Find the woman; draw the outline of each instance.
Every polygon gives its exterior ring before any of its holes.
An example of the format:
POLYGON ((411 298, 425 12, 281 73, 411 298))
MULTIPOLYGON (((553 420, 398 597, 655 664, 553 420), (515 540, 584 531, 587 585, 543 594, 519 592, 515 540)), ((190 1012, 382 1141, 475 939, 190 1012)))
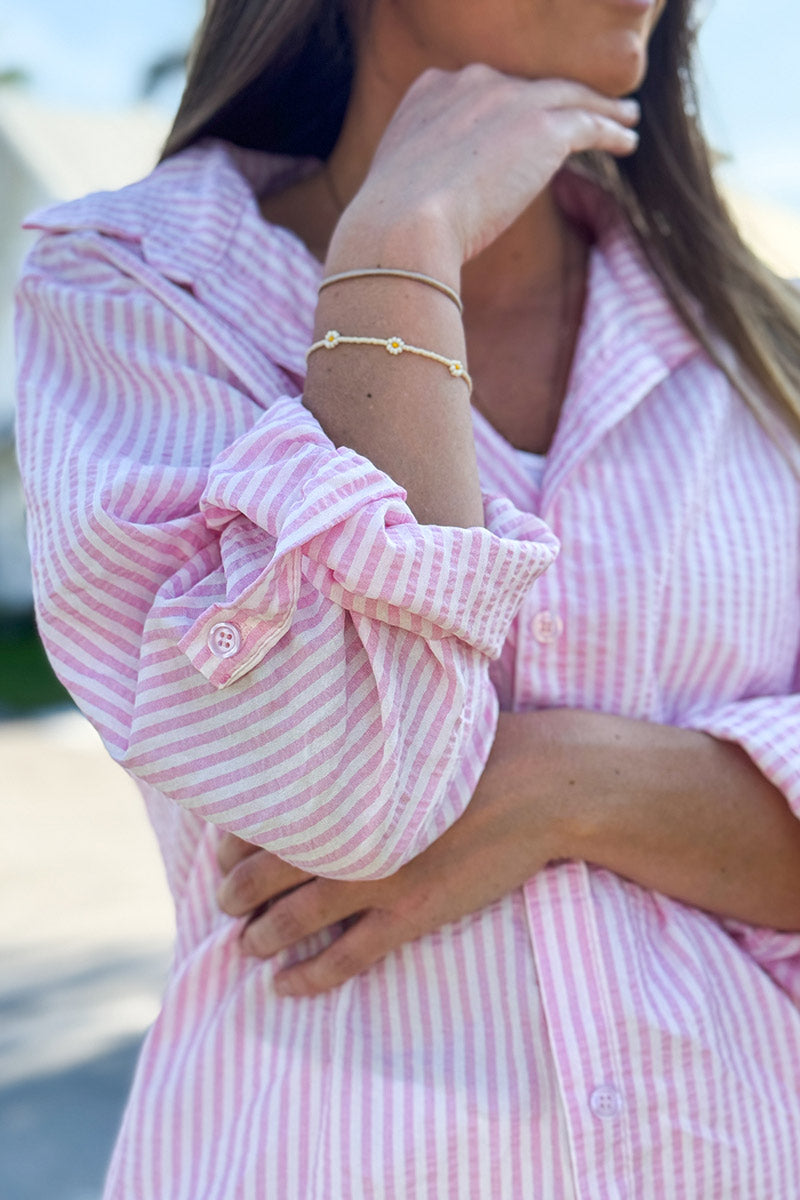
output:
POLYGON ((800 324, 796 299, 743 249, 717 197, 691 110, 688 2, 637 0, 378 0, 352 7, 213 0, 199 35, 181 108, 158 170, 136 186, 39 213, 30 224, 44 231, 20 283, 20 434, 42 634, 61 677, 141 788, 160 839, 177 905, 178 947, 161 1014, 145 1044, 107 1184, 107 1198, 590 1197, 796 1200, 800 1166, 800 787, 798 674, 800 489, 795 471, 800 324))

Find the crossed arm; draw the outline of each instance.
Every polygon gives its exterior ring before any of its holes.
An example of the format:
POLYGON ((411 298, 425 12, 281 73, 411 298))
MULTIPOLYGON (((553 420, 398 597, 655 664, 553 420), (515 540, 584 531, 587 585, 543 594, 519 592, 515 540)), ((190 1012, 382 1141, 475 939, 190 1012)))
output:
POLYGON ((314 878, 231 835, 224 835, 219 854, 224 877, 219 892, 220 907, 231 916, 250 916, 241 938, 245 953, 267 958, 314 932, 352 916, 355 921, 322 953, 275 975, 275 988, 285 994, 310 995, 332 988, 384 957, 391 949, 487 905, 525 882, 550 862, 561 859, 584 860, 610 869, 636 883, 714 913, 777 929, 800 930, 800 824, 784 798, 739 746, 698 732, 582 710, 557 709, 501 716, 493 749, 472 801, 463 816, 436 842, 391 877, 368 883, 314 878))

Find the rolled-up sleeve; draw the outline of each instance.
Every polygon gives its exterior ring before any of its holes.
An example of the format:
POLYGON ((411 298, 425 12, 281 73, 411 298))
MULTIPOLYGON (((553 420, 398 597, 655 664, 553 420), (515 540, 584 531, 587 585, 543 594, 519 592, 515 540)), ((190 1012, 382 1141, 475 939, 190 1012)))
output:
POLYGON ((38 621, 52 664, 113 755, 134 777, 201 816, 313 872, 347 879, 391 874, 443 832, 465 809, 492 745, 498 706, 487 672, 526 593, 557 553, 557 542, 544 524, 502 499, 485 497, 485 529, 419 526, 400 486, 356 452, 333 445, 276 368, 269 394, 252 396, 197 332, 140 284, 94 254, 87 258, 65 238, 45 237, 33 253, 18 291, 19 453, 27 499, 38 621))
MULTIPOLYGON (((294 620, 303 583, 307 583, 338 607, 412 633, 428 641, 455 637, 492 659, 499 655, 510 623, 533 580, 554 558, 555 542, 535 518, 514 522, 520 538, 498 536, 492 529, 419 526, 405 503, 405 493, 394 481, 354 451, 334 447, 310 412, 292 398, 282 398, 241 438, 214 460, 200 504, 208 529, 219 533, 221 559, 232 602, 207 608, 180 641, 182 651, 219 688, 240 678, 284 636, 294 620), (209 649, 209 630, 218 622, 235 620, 243 638, 234 657, 219 660, 209 649)), ((509 502, 498 498, 488 505, 487 519, 497 528, 504 518, 520 518, 509 502)))

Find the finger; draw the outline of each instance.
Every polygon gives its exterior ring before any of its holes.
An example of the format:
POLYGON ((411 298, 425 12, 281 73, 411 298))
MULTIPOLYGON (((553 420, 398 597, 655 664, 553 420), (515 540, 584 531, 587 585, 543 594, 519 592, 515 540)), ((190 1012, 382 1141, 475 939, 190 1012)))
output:
POLYGON ((229 832, 223 832, 217 850, 217 860, 222 872, 226 873, 243 858, 260 850, 258 846, 248 842, 229 832))
POLYGON ((544 102, 545 106, 552 109, 579 108, 606 116, 625 124, 635 124, 640 118, 640 104, 632 97, 610 97, 578 82, 564 79, 536 81, 535 86, 537 90, 537 104, 544 102))
POLYGON ((554 118, 563 122, 563 133, 570 153, 576 153, 587 150, 604 150, 616 155, 630 154, 638 147, 639 137, 637 132, 605 116, 579 109, 571 110, 565 109, 553 114, 554 118))
POLYGON ((256 916, 248 925, 242 936, 242 947, 245 953, 266 958, 341 920, 363 910, 366 906, 362 888, 354 888, 346 882, 316 878, 279 899, 264 913, 256 916))
POLYGON ((387 910, 370 910, 328 947, 317 955, 277 973, 274 979, 274 986, 277 993, 284 996, 314 996, 338 986, 380 961, 391 951, 410 939, 402 926, 387 910))
POLYGON ((256 853, 250 854, 238 862, 221 881, 217 893, 217 902, 224 913, 235 917, 242 916, 291 888, 312 878, 309 874, 287 863, 267 851, 257 849, 256 853))

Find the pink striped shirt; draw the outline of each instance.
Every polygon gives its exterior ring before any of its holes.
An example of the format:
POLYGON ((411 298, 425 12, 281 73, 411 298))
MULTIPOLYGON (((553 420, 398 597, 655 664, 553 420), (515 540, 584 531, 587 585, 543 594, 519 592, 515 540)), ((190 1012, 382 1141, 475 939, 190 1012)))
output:
POLYGON ((19 290, 19 448, 29 505, 37 608, 43 637, 58 673, 142 791, 161 844, 177 910, 177 950, 160 1017, 146 1039, 108 1179, 105 1200, 336 1200, 343 1198, 498 1200, 796 1200, 800 1192, 800 937, 719 919, 581 862, 554 864, 496 904, 405 947, 335 991, 314 999, 278 999, 269 985, 274 968, 328 941, 328 932, 266 964, 240 955, 236 923, 215 906, 218 829, 230 829, 312 872, 352 879, 387 875, 423 849, 463 811, 490 749, 498 710, 571 705, 696 728, 741 744, 800 816, 800 490, 786 459, 676 317, 616 213, 587 185, 567 180, 564 200, 595 226, 587 304, 567 399, 541 481, 476 411, 473 423, 485 496, 485 530, 417 526, 397 485, 357 453, 334 446, 299 402, 321 268, 292 233, 263 223, 256 197, 289 177, 295 164, 211 141, 182 152, 137 185, 38 213, 29 223, 46 232, 29 257, 19 290))

